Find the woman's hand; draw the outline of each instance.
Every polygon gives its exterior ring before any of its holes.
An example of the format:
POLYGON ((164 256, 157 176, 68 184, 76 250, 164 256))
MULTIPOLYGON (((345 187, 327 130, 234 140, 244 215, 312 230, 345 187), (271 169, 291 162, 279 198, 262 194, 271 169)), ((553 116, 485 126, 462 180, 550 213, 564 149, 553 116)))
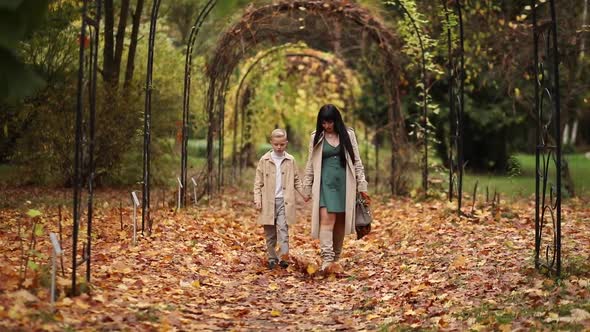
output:
POLYGON ((360 194, 365 202, 366 205, 370 205, 371 203, 371 199, 367 192, 360 192, 360 194))

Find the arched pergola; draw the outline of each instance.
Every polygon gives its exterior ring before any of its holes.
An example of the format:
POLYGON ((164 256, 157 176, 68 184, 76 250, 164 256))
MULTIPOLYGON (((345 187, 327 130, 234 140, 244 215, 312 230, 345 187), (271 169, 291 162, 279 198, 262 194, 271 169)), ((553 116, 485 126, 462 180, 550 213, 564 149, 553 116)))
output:
MULTIPOLYGON (((391 80, 387 82, 391 109, 391 138, 394 145, 404 143, 403 118, 397 102, 395 74, 401 40, 362 6, 348 1, 292 0, 255 8, 244 15, 241 20, 221 38, 208 68, 209 86, 206 107, 210 121, 208 137, 207 189, 211 191, 214 173, 212 145, 215 133, 222 139, 225 98, 229 76, 240 61, 251 54, 257 45, 280 44, 293 39, 309 40, 310 47, 321 49, 321 44, 330 40, 330 32, 311 40, 307 30, 300 31, 289 28, 293 18, 302 18, 306 28, 324 24, 326 18, 349 23, 333 31, 360 27, 378 47, 391 80), (321 19, 313 22, 312 17, 321 19)), ((531 0, 534 57, 535 111, 537 118, 535 224, 535 267, 546 267, 559 275, 561 270, 561 147, 559 85, 559 61, 555 0, 550 0, 544 5, 531 0), (547 23, 540 25, 538 18, 540 9, 546 10, 547 23), (549 168, 555 167, 554 177, 555 185, 551 184, 549 168)), ((80 58, 76 120, 73 211, 72 289, 76 290, 76 270, 79 265, 86 263, 86 279, 90 281, 92 206, 94 171, 94 141, 96 101, 97 62, 102 0, 83 0, 81 32, 82 40, 88 31, 93 35, 89 58, 90 66, 84 66, 85 53, 84 44, 80 43, 80 58), (88 232, 81 262, 77 260, 78 232, 80 220, 81 191, 85 183, 88 190, 88 232), (84 138, 82 119, 84 112, 83 92, 88 88, 89 134, 84 138), (83 139, 88 140, 87 165, 82 164, 83 139), (82 179, 83 167, 88 167, 89 179, 82 179)), ((440 1, 447 20, 449 100, 451 129, 451 142, 449 184, 449 199, 456 193, 458 200, 457 211, 461 211, 463 159, 462 155, 463 73, 464 58, 463 45, 462 4, 460 0, 440 1), (458 27, 459 45, 454 44, 452 36, 454 29, 458 27), (451 24, 450 14, 458 17, 458 26, 451 24)), ((144 131, 142 219, 142 232, 146 220, 150 230, 150 160, 152 79, 156 26, 161 0, 152 0, 146 80, 144 131)), ((217 1, 209 0, 195 20, 186 50, 183 113, 183 126, 181 178, 186 188, 187 146, 192 57, 197 34, 217 1)), ((396 0, 397 4, 409 18, 418 37, 422 43, 421 32, 402 0, 396 0)), ((427 153, 425 149, 423 172, 423 188, 428 189, 427 153)), ((424 131, 427 119, 426 91, 424 91, 423 111, 424 131)), ((421 80, 425 82, 424 50, 422 45, 421 80)), ((223 183, 218 169, 218 187, 223 183)), ((340 42, 348 42, 346 33, 340 42)), ((392 170, 397 167, 392 157, 392 170)), ((218 158, 218 166, 222 166, 222 158, 218 158)))
MULTIPOLYGON (((239 80, 234 99, 233 137, 232 154, 232 179, 241 176, 244 162, 243 157, 238 161, 238 156, 243 154, 244 145, 251 136, 251 126, 247 125, 252 115, 246 111, 249 101, 247 97, 251 94, 243 92, 244 89, 249 92, 247 81, 252 73, 263 63, 263 60, 276 56, 280 56, 289 59, 299 58, 312 59, 321 63, 325 67, 334 68, 340 77, 339 79, 342 83, 347 80, 346 66, 342 60, 333 56, 328 58, 320 52, 309 48, 305 45, 297 44, 284 44, 270 49, 257 56, 248 66, 239 80), (238 144, 237 134, 238 132, 238 122, 242 128, 240 143, 238 144), (239 174, 236 172, 239 167, 239 174)), ((348 93, 347 104, 353 103, 352 91, 348 93)))

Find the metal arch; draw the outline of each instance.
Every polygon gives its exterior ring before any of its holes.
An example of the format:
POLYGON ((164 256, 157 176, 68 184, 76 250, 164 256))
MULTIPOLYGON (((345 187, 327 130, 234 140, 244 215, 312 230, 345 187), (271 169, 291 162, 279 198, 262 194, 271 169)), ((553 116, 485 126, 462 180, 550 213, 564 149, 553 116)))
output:
POLYGON ((536 161, 535 184, 535 265, 537 269, 543 267, 560 277, 561 271, 561 134, 559 76, 559 53, 557 39, 557 24, 554 0, 549 1, 550 24, 540 27, 537 23, 537 5, 535 0, 531 0, 532 8, 534 55, 535 112, 537 116, 536 145, 535 153, 536 161), (552 231, 549 243, 543 248, 543 234, 546 223, 546 218, 550 218, 552 227, 547 231, 552 231), (549 181, 549 168, 552 158, 555 166, 555 187, 549 181), (544 53, 540 54, 539 43, 544 43, 544 53), (544 258, 540 257, 544 248, 545 253, 544 258), (545 104, 545 99, 549 100, 545 104))
POLYGON ((89 282, 91 278, 91 238, 93 207, 93 197, 95 168, 94 161, 95 139, 96 107, 97 76, 98 70, 98 55, 100 28, 100 23, 102 11, 102 0, 96 0, 96 15, 92 25, 94 27, 93 36, 93 40, 91 52, 91 71, 92 69, 90 80, 90 109, 89 128, 90 132, 89 147, 89 171, 88 190, 89 194, 88 205, 88 218, 86 256, 86 280, 89 282))
POLYGON ((464 72, 464 38, 462 16, 462 12, 460 0, 455 0, 455 10, 456 8, 459 27, 459 51, 460 55, 459 68, 456 68, 453 60, 454 56, 452 34, 450 20, 450 13, 445 0, 441 0, 444 9, 447 26, 448 66, 449 88, 448 87, 449 100, 449 106, 450 110, 449 115, 450 129, 449 160, 449 188, 448 195, 449 201, 452 201, 455 190, 454 185, 456 180, 457 188, 456 187, 458 200, 457 207, 457 211, 460 216, 461 213, 463 173, 463 153, 462 149, 463 145, 463 128, 464 72), (459 94, 455 96, 456 85, 459 84, 458 90, 459 94))
POLYGON ((187 166, 188 154, 187 150, 188 140, 188 127, 190 107, 190 94, 191 76, 193 51, 194 45, 201 27, 205 20, 217 3, 217 0, 209 0, 200 12, 191 29, 191 31, 187 45, 185 60, 185 72, 183 94, 183 109, 182 132, 181 180, 183 185, 181 188, 181 206, 186 206, 186 190, 188 182, 187 166))
MULTIPOLYGON (((245 73, 240 80, 238 87, 236 91, 234 107, 234 134, 232 146, 232 174, 235 179, 236 174, 235 166, 237 161, 237 155, 236 157, 237 147, 237 129, 238 115, 239 101, 241 90, 246 79, 257 64, 261 61, 268 56, 281 50, 289 47, 296 48, 305 48, 296 44, 284 44, 270 49, 257 58, 248 68, 245 73)), ((243 111, 242 114, 242 122, 244 118, 243 111)), ((241 168, 240 173, 241 175, 241 168)))
POLYGON ((465 65, 464 52, 464 31, 462 13, 462 8, 460 0, 456 0, 456 8, 458 16, 460 36, 460 56, 459 79, 459 108, 456 114, 457 116, 456 125, 457 147, 458 161, 457 160, 459 176, 458 183, 458 214, 461 215, 462 197, 463 173, 464 169, 463 140, 463 125, 464 103, 464 90, 465 74, 464 69, 465 65))
POLYGON ((155 41, 157 17, 161 0, 153 0, 150 22, 150 28, 148 46, 148 54, 146 74, 146 89, 144 115, 144 128, 143 173, 142 207, 142 235, 145 227, 145 221, 147 218, 148 224, 148 230, 151 235, 150 204, 150 165, 151 121, 151 106, 153 69, 154 53, 153 55, 155 41))
POLYGON ((422 35, 416 24, 415 20, 411 14, 400 0, 394 1, 402 8, 403 12, 409 19, 413 27, 418 38, 421 51, 421 79, 423 87, 422 113, 423 137, 424 153, 423 157, 422 184, 422 188, 425 194, 427 194, 428 186, 428 129, 427 99, 426 76, 426 68, 425 51, 422 39, 422 35))
MULTIPOLYGON (((307 57, 316 59, 324 63, 330 63, 329 61, 317 55, 302 53, 290 53, 284 55, 287 57, 307 57)), ((244 127, 243 122, 244 124, 244 114, 246 114, 248 123, 250 123, 250 118, 253 114, 250 112, 245 112, 246 106, 248 105, 241 105, 242 123, 242 127, 244 127)), ((251 126, 246 126, 247 131, 245 136, 247 136, 249 141, 251 137, 251 126)), ((354 101, 354 97, 351 92, 349 95, 349 101, 354 101)), ((240 171, 239 175, 241 178, 242 172, 242 167, 241 169, 242 164, 240 164, 240 171)), ((236 98, 241 94, 239 91, 236 94, 236 98)), ((237 129, 234 125, 234 132, 237 132, 237 129)), ((243 143, 241 142, 240 146, 243 148, 243 143)), ((242 100, 241 98, 238 100, 242 100)), ((244 134, 241 135, 244 136, 244 134)))
POLYGON ((447 37, 448 59, 448 63, 447 67, 448 73, 448 79, 449 115, 450 134, 449 147, 449 185, 448 198, 452 203, 453 195, 453 189, 454 173, 453 169, 454 159, 452 147, 455 143, 453 134, 455 105, 454 100, 454 91, 453 87, 454 83, 454 73, 453 69, 454 65, 453 60, 453 44, 452 39, 451 24, 449 16, 449 11, 447 5, 446 0, 441 0, 441 2, 445 12, 445 17, 447 25, 447 37))
POLYGON ((218 122, 219 129, 218 146, 218 162, 217 191, 222 194, 222 187, 224 183, 224 161, 223 157, 224 153, 224 141, 225 107, 225 103, 227 92, 227 87, 229 80, 229 76, 224 82, 224 84, 219 91, 223 91, 223 94, 220 95, 220 99, 218 115, 219 117, 218 122))
POLYGON ((102 0, 95 0, 95 18, 88 17, 88 0, 84 0, 82 7, 82 20, 80 34, 79 62, 77 92, 77 101, 75 125, 75 141, 74 174, 73 185, 74 189, 73 206, 72 260, 72 288, 71 295, 76 295, 77 267, 82 264, 86 263, 86 281, 89 282, 91 278, 91 239, 93 208, 93 187, 95 166, 94 165, 95 128, 96 112, 96 96, 98 64, 98 53, 102 0), (88 81, 89 93, 89 124, 88 167, 88 184, 87 237, 81 262, 77 260, 77 250, 81 204, 81 193, 84 181, 82 177, 84 164, 82 154, 83 156, 83 119, 84 107, 83 103, 84 85, 84 68, 86 31, 89 27, 94 28, 90 48, 90 57, 88 81))
MULTIPOLYGON (((256 59, 248 68, 238 84, 238 88, 236 91, 234 109, 233 143, 232 150, 232 178, 237 179, 236 169, 237 141, 237 123, 239 122, 238 115, 239 114, 238 109, 241 109, 241 114, 242 128, 244 128, 245 110, 245 105, 240 105, 241 95, 241 91, 248 76, 260 62, 260 61, 274 53, 284 48, 303 49, 309 49, 309 47, 303 46, 287 44, 276 47, 268 51, 256 59)), ((314 58, 327 64, 329 61, 317 55, 302 53, 291 53, 284 56, 289 57, 307 57, 314 58)), ((242 170, 242 165, 240 162, 239 169, 239 175, 241 178, 242 170)), ((243 141, 240 142, 240 147, 243 148, 243 141)), ((243 139, 244 133, 241 138, 243 139)))

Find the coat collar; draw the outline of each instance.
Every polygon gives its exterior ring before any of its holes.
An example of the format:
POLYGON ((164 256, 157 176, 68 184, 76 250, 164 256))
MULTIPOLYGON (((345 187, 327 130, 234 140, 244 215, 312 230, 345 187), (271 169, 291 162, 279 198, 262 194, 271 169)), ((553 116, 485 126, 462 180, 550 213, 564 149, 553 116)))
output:
MULTIPOLYGON (((269 160, 273 161, 272 160, 271 154, 273 151, 272 149, 266 153, 262 156, 262 159, 269 160)), ((285 151, 284 153, 285 157, 285 159, 290 160, 294 160, 294 157, 285 151)))
MULTIPOLYGON (((324 139, 324 132, 323 130, 318 141, 314 146, 314 149, 320 145, 320 143, 322 143, 324 139)), ((347 128, 347 131, 349 135, 350 137, 354 131, 355 130, 351 128, 347 128)), ((314 130, 311 134, 311 135, 312 142, 315 136, 316 131, 314 130)))

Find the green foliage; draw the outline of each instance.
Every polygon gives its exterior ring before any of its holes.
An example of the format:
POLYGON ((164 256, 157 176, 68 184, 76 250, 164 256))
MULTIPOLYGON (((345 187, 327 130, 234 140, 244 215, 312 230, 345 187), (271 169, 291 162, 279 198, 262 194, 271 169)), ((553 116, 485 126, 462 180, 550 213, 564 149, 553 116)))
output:
MULTIPOLYGON (((181 131, 184 55, 183 50, 175 47, 174 42, 165 32, 170 27, 160 22, 157 28, 161 33, 157 34, 154 52, 153 80, 151 122, 151 152, 152 158, 151 169, 152 183, 157 186, 166 184, 170 178, 174 179, 180 168, 180 129, 181 131)), ((108 147, 103 154, 104 160, 102 171, 106 177, 104 183, 121 185, 139 183, 143 175, 143 124, 145 75, 135 75, 132 93, 119 99, 120 109, 109 110, 110 118, 105 118, 103 130, 108 132, 104 137, 111 137, 108 147)), ((203 75, 197 70, 193 70, 192 81, 191 107, 193 126, 203 125, 205 117, 202 111, 202 90, 194 87, 203 87, 203 75)), ((147 54, 147 40, 138 43, 136 62, 139 74, 146 72, 147 54)), ((203 64, 203 58, 196 57, 192 60, 196 69, 203 64)), ((142 24, 140 34, 148 34, 148 26, 142 24)))
POLYGON ((75 94, 67 93, 70 89, 75 91, 75 83, 71 81, 63 86, 49 86, 36 97, 19 105, 13 119, 14 127, 19 129, 13 132, 13 137, 8 140, 15 140, 14 151, 10 158, 11 162, 20 166, 21 182, 26 183, 63 184, 69 179, 72 173, 73 161, 73 149, 75 94))
MULTIPOLYGON (((310 133, 315 129, 317 113, 320 107, 328 101, 337 105, 343 109, 345 119, 351 118, 355 115, 351 112, 354 106, 348 100, 357 98, 360 93, 360 82, 354 78, 355 73, 339 64, 333 55, 318 52, 313 54, 330 62, 330 65, 321 65, 317 59, 308 56, 297 60, 287 60, 286 54, 296 51, 298 54, 308 47, 304 44, 295 44, 287 47, 283 46, 271 55, 262 58, 253 68, 245 82, 240 95, 247 89, 251 89, 253 95, 247 106, 247 112, 251 112, 251 117, 253 132, 252 142, 255 146, 268 141, 268 136, 273 128, 280 127, 287 129, 289 137, 289 150, 306 150, 310 133)), ((266 52, 260 52, 257 56, 247 61, 238 70, 241 74, 234 84, 229 88, 227 105, 235 105, 235 97, 239 82, 253 63, 263 56, 266 52)), ((226 132, 233 132, 234 112, 226 111, 226 132)), ((233 137, 226 137, 226 146, 232 146, 233 137)), ((226 149, 226 157, 231 153, 231 149, 226 149)), ((263 151, 255 151, 260 155, 263 151)), ((239 134, 242 128, 238 127, 239 134)))
POLYGON ((48 0, 12 0, 0 2, 0 102, 7 98, 13 100, 19 97, 30 94, 34 91, 42 86, 42 81, 30 67, 26 66, 17 54, 16 50, 19 46, 19 42, 27 38, 39 25, 42 21, 47 9, 48 0))
POLYGON ((27 215, 32 218, 37 217, 42 215, 42 214, 39 210, 31 209, 27 211, 27 215))

